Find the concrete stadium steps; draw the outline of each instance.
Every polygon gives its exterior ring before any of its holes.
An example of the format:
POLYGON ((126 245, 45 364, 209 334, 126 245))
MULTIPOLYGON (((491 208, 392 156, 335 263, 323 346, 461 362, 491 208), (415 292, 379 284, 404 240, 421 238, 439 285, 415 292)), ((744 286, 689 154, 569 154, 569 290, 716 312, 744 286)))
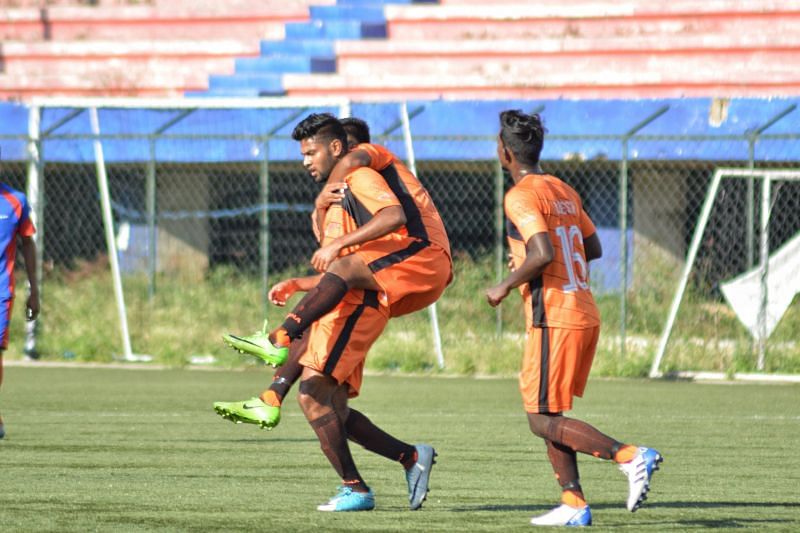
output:
POLYGON ((185 92, 203 90, 207 84, 207 74, 191 69, 187 71, 176 71, 169 77, 153 77, 146 70, 128 69, 123 73, 99 74, 93 77, 77 74, 50 76, 22 77, 15 75, 0 74, 0 99, 22 100, 38 96, 167 96, 173 97, 182 96, 185 92))
POLYGON ((768 78, 744 79, 737 72, 705 68, 701 74, 687 78, 659 72, 636 72, 620 75, 615 69, 603 69, 595 67, 591 71, 578 75, 574 73, 548 73, 543 76, 507 74, 493 76, 477 75, 456 75, 446 76, 412 75, 354 76, 316 74, 306 75, 288 74, 283 77, 283 85, 288 96, 345 96, 359 100, 373 101, 407 99, 519 99, 584 98, 673 98, 691 96, 748 97, 780 96, 790 94, 800 94, 800 76, 793 72, 772 75, 768 78))
POLYGON ((613 3, 529 5, 465 5, 447 6, 386 6, 388 38, 429 40, 476 39, 533 39, 545 37, 580 38, 599 38, 619 36, 631 37, 649 35, 724 33, 728 34, 765 32, 769 34, 794 30, 800 17, 800 1, 768 2, 757 0, 753 2, 701 2, 693 0, 689 2, 654 3, 647 8, 613 3))
POLYGON ((4 43, 2 50, 3 73, 11 75, 51 75, 77 73, 88 75, 105 70, 112 71, 130 68, 140 70, 144 67, 155 76, 168 74, 176 69, 190 68, 204 74, 210 71, 232 72, 235 59, 245 56, 258 57, 258 44, 254 42, 243 43, 236 41, 129 41, 120 43, 112 41, 77 42, 4 43))
POLYGON ((584 41, 572 46, 564 44, 560 50, 559 43, 515 42, 505 41, 501 47, 480 47, 479 43, 437 42, 436 53, 419 49, 413 42, 405 47, 396 41, 370 44, 364 43, 360 50, 352 50, 350 43, 338 45, 338 73, 344 76, 380 76, 382 72, 406 73, 412 75, 451 76, 455 75, 514 76, 546 76, 553 72, 572 73, 578 78, 597 69, 613 70, 622 76, 639 72, 662 73, 666 76, 691 80, 713 65, 715 70, 734 72, 742 78, 760 82, 764 76, 780 73, 796 73, 800 80, 800 41, 793 34, 785 44, 756 42, 739 45, 734 38, 727 38, 713 44, 705 39, 695 43, 685 40, 673 48, 654 41, 650 47, 643 41, 639 47, 632 41, 612 43, 607 46, 590 47, 597 41, 584 41))
POLYGON ((117 8, 74 8, 68 7, 48 9, 46 18, 37 10, 9 10, 0 17, 0 38, 5 41, 74 40, 100 40, 107 39, 130 40, 153 39, 194 39, 201 35, 203 39, 226 39, 234 35, 241 39, 283 38, 285 22, 300 22, 308 19, 306 8, 284 8, 246 13, 229 13, 224 15, 206 14, 191 11, 161 10, 144 6, 117 8))
MULTIPOLYGON (((336 73, 336 61, 334 45, 336 41, 351 40, 355 42, 372 42, 386 37, 384 6, 391 4, 410 4, 415 0, 341 0, 335 5, 314 5, 309 8, 309 21, 297 23, 290 22, 285 25, 285 36, 282 40, 270 39, 262 40, 260 48, 261 57, 238 59, 235 64, 235 72, 228 76, 213 74, 209 80, 209 90, 206 96, 231 95, 283 95, 282 75, 290 73, 336 73)), ((203 96, 201 93, 190 96, 203 96)))
POLYGON ((24 99, 39 95, 180 95, 187 91, 199 91, 208 87, 208 73, 230 74, 234 72, 235 60, 259 57, 261 39, 283 39, 286 24, 307 21, 310 4, 330 4, 336 0, 263 0, 256 5, 240 0, 221 2, 209 0, 156 0, 147 6, 105 1, 99 6, 77 6, 65 1, 46 8, 11 8, 0 11, 0 98, 24 99))

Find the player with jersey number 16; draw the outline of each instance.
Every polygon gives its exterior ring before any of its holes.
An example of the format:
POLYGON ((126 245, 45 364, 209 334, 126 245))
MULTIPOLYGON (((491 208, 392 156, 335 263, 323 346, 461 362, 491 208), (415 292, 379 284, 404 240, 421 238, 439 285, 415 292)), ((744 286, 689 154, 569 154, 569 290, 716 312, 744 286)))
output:
POLYGON ((576 456, 577 452, 616 462, 629 480, 628 511, 635 511, 646 498, 652 476, 662 459, 657 450, 622 443, 602 433, 587 423, 563 416, 572 406, 573 397, 583 395, 599 336, 600 317, 589 284, 588 262, 602 256, 602 248, 594 225, 582 206, 582 200, 574 189, 556 177, 543 173, 539 164, 545 131, 539 116, 511 110, 501 112, 497 151, 501 164, 511 175, 515 184, 506 194, 504 204, 513 269, 509 276, 486 292, 488 303, 497 307, 513 288, 519 288, 525 303, 526 339, 520 382, 520 388, 531 432, 545 440, 548 457, 562 490, 561 506, 531 520, 532 525, 553 526, 583 526, 591 524, 592 517, 579 481, 576 456))

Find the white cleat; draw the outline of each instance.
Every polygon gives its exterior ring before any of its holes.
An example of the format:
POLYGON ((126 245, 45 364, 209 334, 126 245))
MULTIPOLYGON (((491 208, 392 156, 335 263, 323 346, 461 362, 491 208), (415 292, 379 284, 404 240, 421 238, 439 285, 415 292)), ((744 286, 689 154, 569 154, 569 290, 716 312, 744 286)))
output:
POLYGON ((650 486, 650 481, 655 471, 659 469, 659 465, 663 460, 661 454, 652 448, 640 447, 637 455, 630 462, 619 465, 620 470, 625 474, 629 482, 629 493, 627 501, 627 509, 631 512, 636 511, 646 499, 650 486))
POLYGON ((546 513, 531 519, 530 523, 535 526, 556 526, 577 527, 590 526, 592 522, 592 518, 590 509, 588 505, 581 508, 576 508, 563 504, 546 513))

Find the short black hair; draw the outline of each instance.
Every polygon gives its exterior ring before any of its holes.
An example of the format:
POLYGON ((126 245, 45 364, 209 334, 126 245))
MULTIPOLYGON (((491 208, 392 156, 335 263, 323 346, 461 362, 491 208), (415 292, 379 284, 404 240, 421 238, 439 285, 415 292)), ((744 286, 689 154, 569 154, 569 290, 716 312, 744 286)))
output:
POLYGON ((507 110, 500 113, 500 136, 506 148, 513 153, 516 159, 523 163, 532 164, 538 164, 543 145, 545 129, 539 114, 527 114, 519 110, 507 110))
POLYGON ((371 141, 369 126, 364 120, 354 117, 346 117, 348 118, 339 119, 348 134, 353 136, 357 140, 359 144, 364 143, 370 143, 371 141))
POLYGON ((316 136, 323 142, 329 142, 336 139, 340 140, 345 148, 347 147, 347 134, 344 128, 338 119, 333 115, 329 113, 312 113, 296 125, 292 133, 292 138, 297 141, 301 141, 316 136))

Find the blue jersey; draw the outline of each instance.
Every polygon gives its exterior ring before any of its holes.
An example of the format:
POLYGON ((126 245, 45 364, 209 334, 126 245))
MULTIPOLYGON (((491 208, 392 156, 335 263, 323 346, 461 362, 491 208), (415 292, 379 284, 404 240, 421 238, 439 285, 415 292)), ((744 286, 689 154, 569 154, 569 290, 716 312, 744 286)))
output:
POLYGON ((14 269, 18 236, 31 236, 36 232, 30 217, 30 209, 25 195, 3 183, 0 183, 0 301, 12 298, 14 294, 14 269))

